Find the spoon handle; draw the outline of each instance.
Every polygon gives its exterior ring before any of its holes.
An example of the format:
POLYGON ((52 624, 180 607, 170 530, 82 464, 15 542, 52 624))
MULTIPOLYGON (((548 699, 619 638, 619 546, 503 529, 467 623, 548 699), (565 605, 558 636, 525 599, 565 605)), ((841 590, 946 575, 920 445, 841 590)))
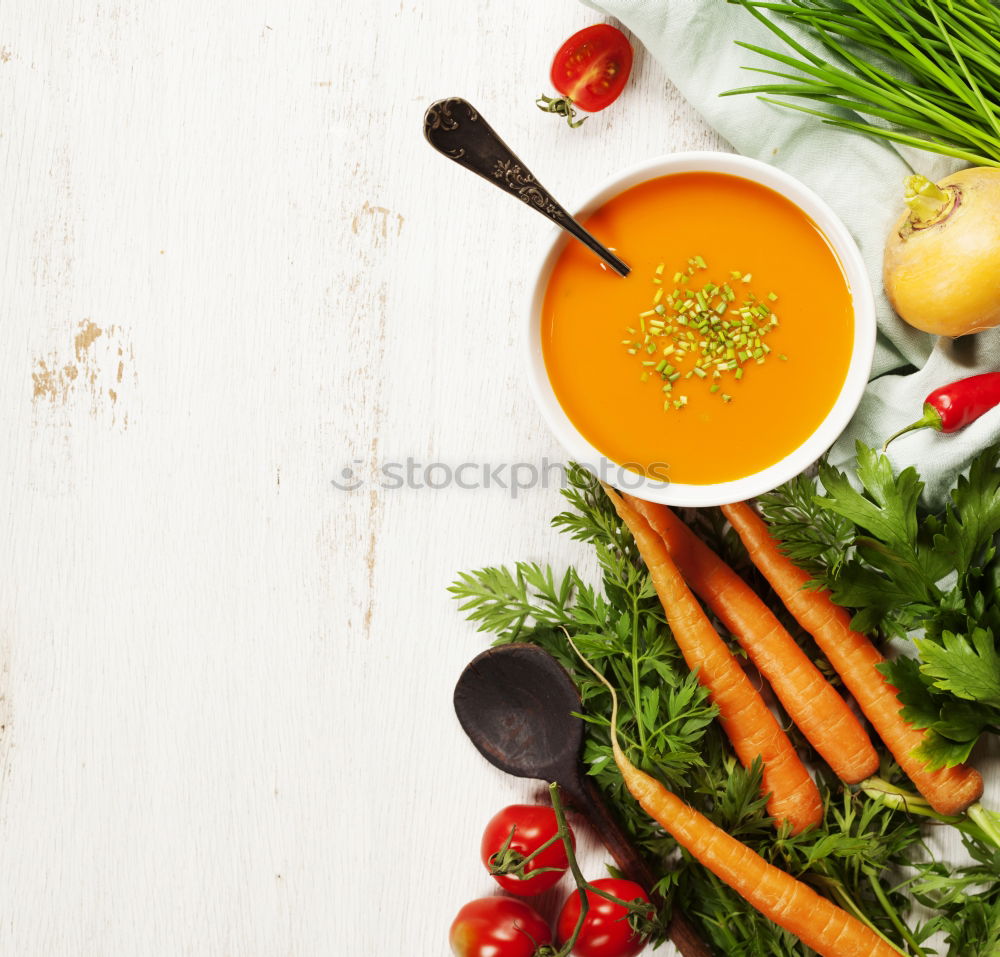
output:
MULTIPOLYGON (((652 870, 638 852, 607 806, 595 784, 590 778, 581 775, 573 779, 558 782, 571 801, 574 807, 589 820, 622 873, 650 892, 657 880, 652 870)), ((683 957, 712 957, 711 951, 680 910, 675 908, 668 929, 668 935, 683 957)))
POLYGON ((567 231, 597 254, 620 276, 628 275, 630 268, 582 227, 545 189, 468 101, 457 97, 436 101, 427 109, 424 120, 424 134, 429 143, 442 154, 515 196, 567 231))

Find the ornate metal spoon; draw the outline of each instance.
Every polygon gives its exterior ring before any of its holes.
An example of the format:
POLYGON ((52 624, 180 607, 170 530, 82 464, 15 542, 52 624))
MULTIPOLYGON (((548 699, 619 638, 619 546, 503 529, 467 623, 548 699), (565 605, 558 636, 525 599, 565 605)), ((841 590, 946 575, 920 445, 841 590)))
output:
POLYGON ((444 155, 517 197, 561 227, 601 257, 615 272, 624 277, 629 274, 630 268, 582 227, 548 192, 501 139, 468 101, 457 97, 438 100, 427 109, 424 119, 424 134, 429 143, 444 155))
MULTIPOLYGON (((585 774, 581 759, 584 729, 583 720, 575 715, 583 708, 571 677, 553 657, 537 646, 517 643, 493 648, 478 655, 463 671, 454 691, 454 706, 460 723, 480 753, 495 766, 511 775, 557 782, 577 810, 588 818, 620 869, 627 876, 649 890, 657 879, 606 805, 592 779, 585 774)), ((667 933, 684 957, 712 957, 709 949, 679 909, 675 907, 667 933)))

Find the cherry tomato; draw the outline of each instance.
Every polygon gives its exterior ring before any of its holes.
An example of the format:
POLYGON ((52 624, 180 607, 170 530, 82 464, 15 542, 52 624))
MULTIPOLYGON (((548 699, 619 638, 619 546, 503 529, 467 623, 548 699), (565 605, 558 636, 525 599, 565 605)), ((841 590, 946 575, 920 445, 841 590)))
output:
POLYGON ((551 942, 551 931, 542 917, 524 901, 507 897, 491 897, 475 900, 462 907, 451 926, 449 938, 453 953, 459 957, 533 957, 538 947, 551 942))
MULTIPOLYGON (((510 849, 525 858, 556 834, 558 826, 554 810, 548 805, 511 805, 499 811, 486 826, 481 843, 481 858, 485 866, 490 869, 492 859, 510 838, 510 849)), ((569 864, 563 843, 558 841, 529 862, 525 868, 526 875, 541 868, 555 868, 559 869, 522 879, 513 875, 492 875, 505 890, 520 896, 529 896, 543 892, 558 883, 569 864)), ((575 838, 569 833, 575 848, 575 838)))
MULTIPOLYGON (((574 957, 635 957, 645 946, 646 938, 634 933, 628 921, 628 910, 589 891, 587 891, 589 908, 580 934, 572 951, 574 957)), ((649 902, 648 896, 641 886, 631 881, 613 878, 606 878, 590 882, 594 887, 607 892, 624 901, 639 899, 649 902)), ((581 910, 579 893, 574 891, 566 901, 560 913, 557 924, 557 934, 561 945, 573 935, 581 910)), ((654 916, 651 908, 649 916, 654 916)))
POLYGON ((550 79, 563 98, 557 99, 542 97, 537 104, 544 110, 566 116, 572 126, 578 126, 584 120, 574 121, 574 106, 591 113, 605 109, 620 95, 628 79, 633 59, 633 50, 624 34, 616 28, 607 24, 596 24, 573 34, 559 49, 552 64, 550 79))

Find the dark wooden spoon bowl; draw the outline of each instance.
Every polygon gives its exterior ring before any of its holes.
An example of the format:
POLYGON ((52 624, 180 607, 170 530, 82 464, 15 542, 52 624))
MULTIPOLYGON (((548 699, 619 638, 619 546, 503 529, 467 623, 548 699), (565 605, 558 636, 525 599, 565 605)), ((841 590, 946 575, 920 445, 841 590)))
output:
MULTIPOLYGON (((496 767, 515 776, 557 783, 576 810, 586 816, 624 875, 650 891, 657 879, 610 811, 591 778, 586 775, 581 760, 585 723, 574 714, 582 709, 581 701, 570 676, 549 653, 531 644, 511 644, 493 648, 477 656, 463 671, 454 691, 454 705, 460 724, 479 751, 496 767)), ((711 957, 711 952, 682 914, 676 908, 667 932, 684 957, 711 957)))

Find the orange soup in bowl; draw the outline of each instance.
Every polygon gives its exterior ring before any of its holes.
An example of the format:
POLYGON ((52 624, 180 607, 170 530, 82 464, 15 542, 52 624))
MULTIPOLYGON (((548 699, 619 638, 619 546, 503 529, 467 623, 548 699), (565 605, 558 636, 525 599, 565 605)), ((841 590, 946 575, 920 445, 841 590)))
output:
POLYGON ((608 459, 673 483, 706 485, 739 479, 770 467, 804 443, 833 408, 847 376, 854 344, 854 314, 851 294, 842 266, 823 233, 803 211, 778 193, 748 179, 724 173, 694 172, 661 176, 631 187, 605 203, 583 224, 632 267, 627 279, 616 276, 579 243, 567 243, 556 261, 544 295, 540 329, 545 368, 558 402, 581 435, 608 459))

